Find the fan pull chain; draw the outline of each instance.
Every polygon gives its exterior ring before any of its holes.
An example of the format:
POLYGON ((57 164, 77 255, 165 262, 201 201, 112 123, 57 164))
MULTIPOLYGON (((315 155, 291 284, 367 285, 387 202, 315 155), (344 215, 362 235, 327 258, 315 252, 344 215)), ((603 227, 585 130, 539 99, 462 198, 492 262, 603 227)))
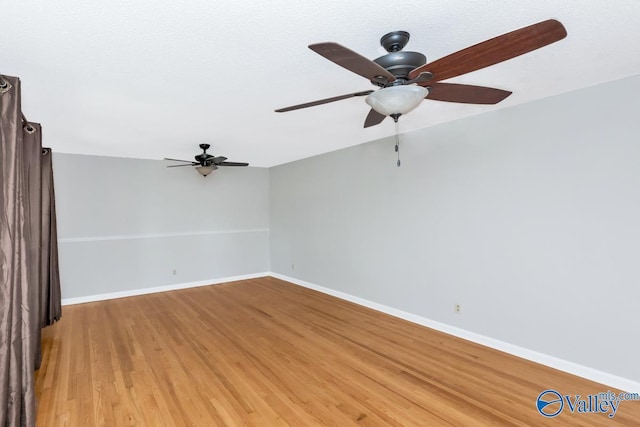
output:
POLYGON ((397 167, 401 167, 400 152, 400 147, 399 128, 399 124, 397 120, 395 122, 395 138, 396 136, 395 150, 397 154, 397 167))

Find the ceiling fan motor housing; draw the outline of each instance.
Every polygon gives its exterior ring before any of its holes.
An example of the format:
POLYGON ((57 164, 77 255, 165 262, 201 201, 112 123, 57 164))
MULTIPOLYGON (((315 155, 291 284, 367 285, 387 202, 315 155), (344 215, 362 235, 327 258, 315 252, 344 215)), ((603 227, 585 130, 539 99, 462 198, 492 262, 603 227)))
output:
POLYGON ((390 53, 378 58, 374 59, 374 62, 381 66, 391 73, 397 79, 408 80, 408 76, 411 71, 416 68, 426 64, 426 56, 421 53, 406 51, 399 51, 390 53))
POLYGON ((426 56, 417 52, 402 51, 408 42, 410 37, 409 33, 405 31, 394 31, 383 35, 379 42, 385 49, 389 53, 374 60, 374 62, 381 66, 391 73, 397 79, 404 80, 408 80, 408 75, 413 69, 426 64, 426 56))
POLYGON ((210 148, 210 144, 202 143, 204 144, 199 144, 199 146, 203 151, 203 153, 199 154, 194 157, 196 161, 200 163, 201 165, 205 166, 205 162, 210 158, 214 157, 214 156, 207 153, 206 154, 206 150, 210 148))

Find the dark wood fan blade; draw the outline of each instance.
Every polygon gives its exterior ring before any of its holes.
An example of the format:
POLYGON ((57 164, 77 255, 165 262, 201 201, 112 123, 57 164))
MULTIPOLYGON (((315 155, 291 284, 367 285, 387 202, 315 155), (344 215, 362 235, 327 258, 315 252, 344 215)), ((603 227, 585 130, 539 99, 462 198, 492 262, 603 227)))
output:
POLYGON ((379 113, 372 109, 371 109, 368 114, 365 120, 364 124, 364 128, 367 128, 381 123, 386 117, 385 115, 379 113))
POLYGON ((207 160, 216 164, 224 161, 227 160, 227 157, 222 156, 218 156, 211 159, 209 159, 207 160))
POLYGON ((217 163, 218 166, 248 166, 249 164, 250 163, 238 162, 228 162, 224 161, 226 162, 217 163))
POLYGON ((309 48, 327 59, 371 81, 377 81, 382 83, 395 81, 395 77, 388 71, 374 62, 345 47, 333 42, 323 42, 325 43, 310 44, 309 48))
POLYGON ((433 82, 444 80, 484 68, 510 59, 537 49, 558 41, 566 37, 567 33, 563 25, 555 20, 547 20, 502 35, 488 40, 451 54, 435 61, 412 70, 409 74, 410 79, 416 78, 421 72, 430 72, 434 75, 433 82))
POLYGON ((364 96, 368 95, 374 91, 370 90, 368 91, 363 91, 324 99, 301 104, 283 108, 275 110, 275 112, 285 112, 305 108, 324 104, 341 100, 353 97, 364 96))
POLYGON ((196 162, 193 162, 188 164, 173 165, 167 166, 169 168, 178 167, 191 166, 195 166, 200 164, 196 162))
POLYGON ((193 163, 193 161, 182 160, 178 159, 166 158, 164 158, 164 160, 173 161, 185 162, 189 163, 193 163))
POLYGON ((430 87, 427 99, 440 101, 473 104, 497 104, 509 96, 513 92, 487 87, 448 83, 433 83, 427 86, 430 87))

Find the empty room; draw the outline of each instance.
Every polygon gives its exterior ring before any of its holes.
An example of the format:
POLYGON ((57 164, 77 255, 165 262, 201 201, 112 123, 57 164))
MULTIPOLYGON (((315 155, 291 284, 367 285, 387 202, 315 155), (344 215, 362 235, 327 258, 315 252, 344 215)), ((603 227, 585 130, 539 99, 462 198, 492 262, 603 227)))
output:
POLYGON ((48 2, 37 0, 2 5, 0 39, 1 288, 0 293, 0 426, 635 426, 640 422, 640 3, 628 0, 608 4, 591 0, 521 2, 456 0, 442 3, 362 1, 236 2, 48 2))

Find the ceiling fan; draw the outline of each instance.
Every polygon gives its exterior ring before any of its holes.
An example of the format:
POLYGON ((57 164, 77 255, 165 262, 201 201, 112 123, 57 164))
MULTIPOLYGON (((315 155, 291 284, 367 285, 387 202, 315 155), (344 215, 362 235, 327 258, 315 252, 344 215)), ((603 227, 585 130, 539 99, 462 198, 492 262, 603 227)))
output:
POLYGON ((184 164, 172 165, 166 167, 171 167, 194 166, 201 175, 205 177, 220 166, 248 166, 248 163, 240 162, 227 162, 227 157, 221 156, 216 157, 206 152, 210 147, 210 144, 199 144, 199 147, 204 151, 194 157, 196 161, 191 161, 167 158, 163 159, 171 161, 184 162, 184 164))
POLYGON ((512 92, 494 88, 452 83, 442 83, 442 81, 481 69, 508 60, 558 41, 566 37, 567 33, 564 27, 558 20, 547 20, 501 35, 456 52, 427 64, 424 53, 402 51, 411 36, 405 31, 394 31, 383 36, 379 42, 389 53, 372 61, 345 47, 333 42, 310 44, 309 48, 329 60, 367 79, 373 84, 381 89, 356 92, 274 110, 278 112, 285 112, 319 105, 359 96, 367 96, 366 101, 372 107, 364 122, 365 128, 381 123, 388 114, 396 121, 401 114, 405 114, 418 106, 423 99, 472 104, 496 104, 508 97, 512 92))

